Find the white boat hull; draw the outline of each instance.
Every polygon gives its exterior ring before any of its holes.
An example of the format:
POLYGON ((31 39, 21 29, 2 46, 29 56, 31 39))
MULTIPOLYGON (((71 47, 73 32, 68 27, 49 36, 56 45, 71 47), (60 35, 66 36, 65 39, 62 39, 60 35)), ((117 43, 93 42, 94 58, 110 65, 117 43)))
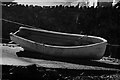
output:
POLYGON ((40 43, 24 38, 11 33, 11 37, 10 35, 11 40, 18 44, 26 50, 40 52, 40 54, 42 54, 54 56, 61 57, 72 58, 87 59, 98 59, 102 58, 104 54, 106 49, 107 42, 105 39, 103 42, 99 43, 91 44, 92 45, 78 46, 57 46, 44 44, 40 43))

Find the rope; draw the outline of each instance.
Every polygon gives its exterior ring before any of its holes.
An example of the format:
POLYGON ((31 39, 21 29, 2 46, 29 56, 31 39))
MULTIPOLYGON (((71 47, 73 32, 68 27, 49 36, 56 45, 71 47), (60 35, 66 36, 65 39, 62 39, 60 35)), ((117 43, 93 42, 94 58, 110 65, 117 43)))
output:
POLYGON ((108 46, 120 47, 120 45, 113 44, 109 44, 108 42, 108 46))
POLYGON ((10 41, 10 39, 0 38, 0 40, 3 40, 10 41))
MULTIPOLYGON (((17 24, 20 25, 29 27, 33 28, 33 26, 28 25, 17 22, 5 19, 1 18, 3 19, 0 19, 1 20, 11 23, 17 24)), ((35 27, 34 26, 34 28, 35 28, 35 27)))

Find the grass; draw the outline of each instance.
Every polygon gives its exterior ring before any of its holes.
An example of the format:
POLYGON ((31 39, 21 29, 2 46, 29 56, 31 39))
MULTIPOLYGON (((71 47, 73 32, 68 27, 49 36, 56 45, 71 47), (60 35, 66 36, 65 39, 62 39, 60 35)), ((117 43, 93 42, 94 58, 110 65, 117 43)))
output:
POLYGON ((30 79, 39 80, 43 79, 41 80, 120 80, 120 73, 118 72, 114 72, 112 73, 108 71, 106 74, 99 74, 100 71, 97 71, 95 74, 94 71, 89 71, 79 70, 75 70, 59 69, 50 69, 48 68, 38 67, 35 65, 28 66, 24 67, 20 66, 11 66, 3 65, 2 68, 3 66, 2 78, 5 80, 12 80, 14 79, 19 80, 23 79, 22 80, 30 79))

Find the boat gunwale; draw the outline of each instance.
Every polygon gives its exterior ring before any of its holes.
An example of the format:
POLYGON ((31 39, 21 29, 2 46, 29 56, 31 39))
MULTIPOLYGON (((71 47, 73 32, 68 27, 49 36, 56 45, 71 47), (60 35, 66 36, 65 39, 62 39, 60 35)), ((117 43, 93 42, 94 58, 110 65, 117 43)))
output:
MULTIPOLYGON (((101 44, 106 43, 107 45, 107 40, 104 39, 100 37, 90 36, 88 37, 95 37, 93 38, 101 39, 103 42, 92 44, 79 46, 61 46, 57 45, 59 46, 50 45, 42 43, 39 43, 25 38, 15 35, 16 31, 15 33, 10 33, 10 36, 12 36, 22 39, 26 41, 28 41, 32 43, 36 44, 47 47, 58 48, 62 48, 66 49, 71 48, 69 49, 76 48, 81 48, 90 47, 101 44)), ((76 36, 75 35, 79 36, 81 35, 75 34, 72 35, 76 36)), ((71 35, 69 33, 65 33, 67 35, 71 35)), ((60 34, 61 32, 60 33, 58 32, 54 32, 60 34)), ((45 31, 49 32, 46 30, 45 30, 45 31)), ((52 30, 51 32, 53 32, 52 30)))
MULTIPOLYGON (((24 28, 22 29, 27 29, 31 30, 44 32, 49 33, 62 35, 71 36, 83 37, 86 36, 92 38, 94 38, 102 40, 103 42, 107 42, 107 40, 103 38, 95 36, 88 35, 76 34, 69 33, 59 32, 46 30, 38 28, 30 28, 24 27, 20 27, 20 29, 24 28)), ((101 42, 100 41, 100 43, 101 43, 101 42)))

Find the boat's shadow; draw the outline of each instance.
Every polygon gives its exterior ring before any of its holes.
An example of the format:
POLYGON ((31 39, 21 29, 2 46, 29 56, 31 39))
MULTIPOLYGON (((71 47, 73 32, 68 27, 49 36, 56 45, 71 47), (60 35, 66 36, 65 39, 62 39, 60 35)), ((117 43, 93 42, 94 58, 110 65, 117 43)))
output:
POLYGON ((45 55, 41 55, 40 53, 28 51, 20 51, 22 52, 17 52, 17 55, 20 57, 25 57, 30 58, 41 59, 55 61, 67 62, 70 63, 82 65, 93 66, 101 67, 112 68, 120 69, 119 67, 120 65, 111 64, 103 62, 100 62, 96 60, 83 59, 79 59, 65 58, 57 57, 45 55))

